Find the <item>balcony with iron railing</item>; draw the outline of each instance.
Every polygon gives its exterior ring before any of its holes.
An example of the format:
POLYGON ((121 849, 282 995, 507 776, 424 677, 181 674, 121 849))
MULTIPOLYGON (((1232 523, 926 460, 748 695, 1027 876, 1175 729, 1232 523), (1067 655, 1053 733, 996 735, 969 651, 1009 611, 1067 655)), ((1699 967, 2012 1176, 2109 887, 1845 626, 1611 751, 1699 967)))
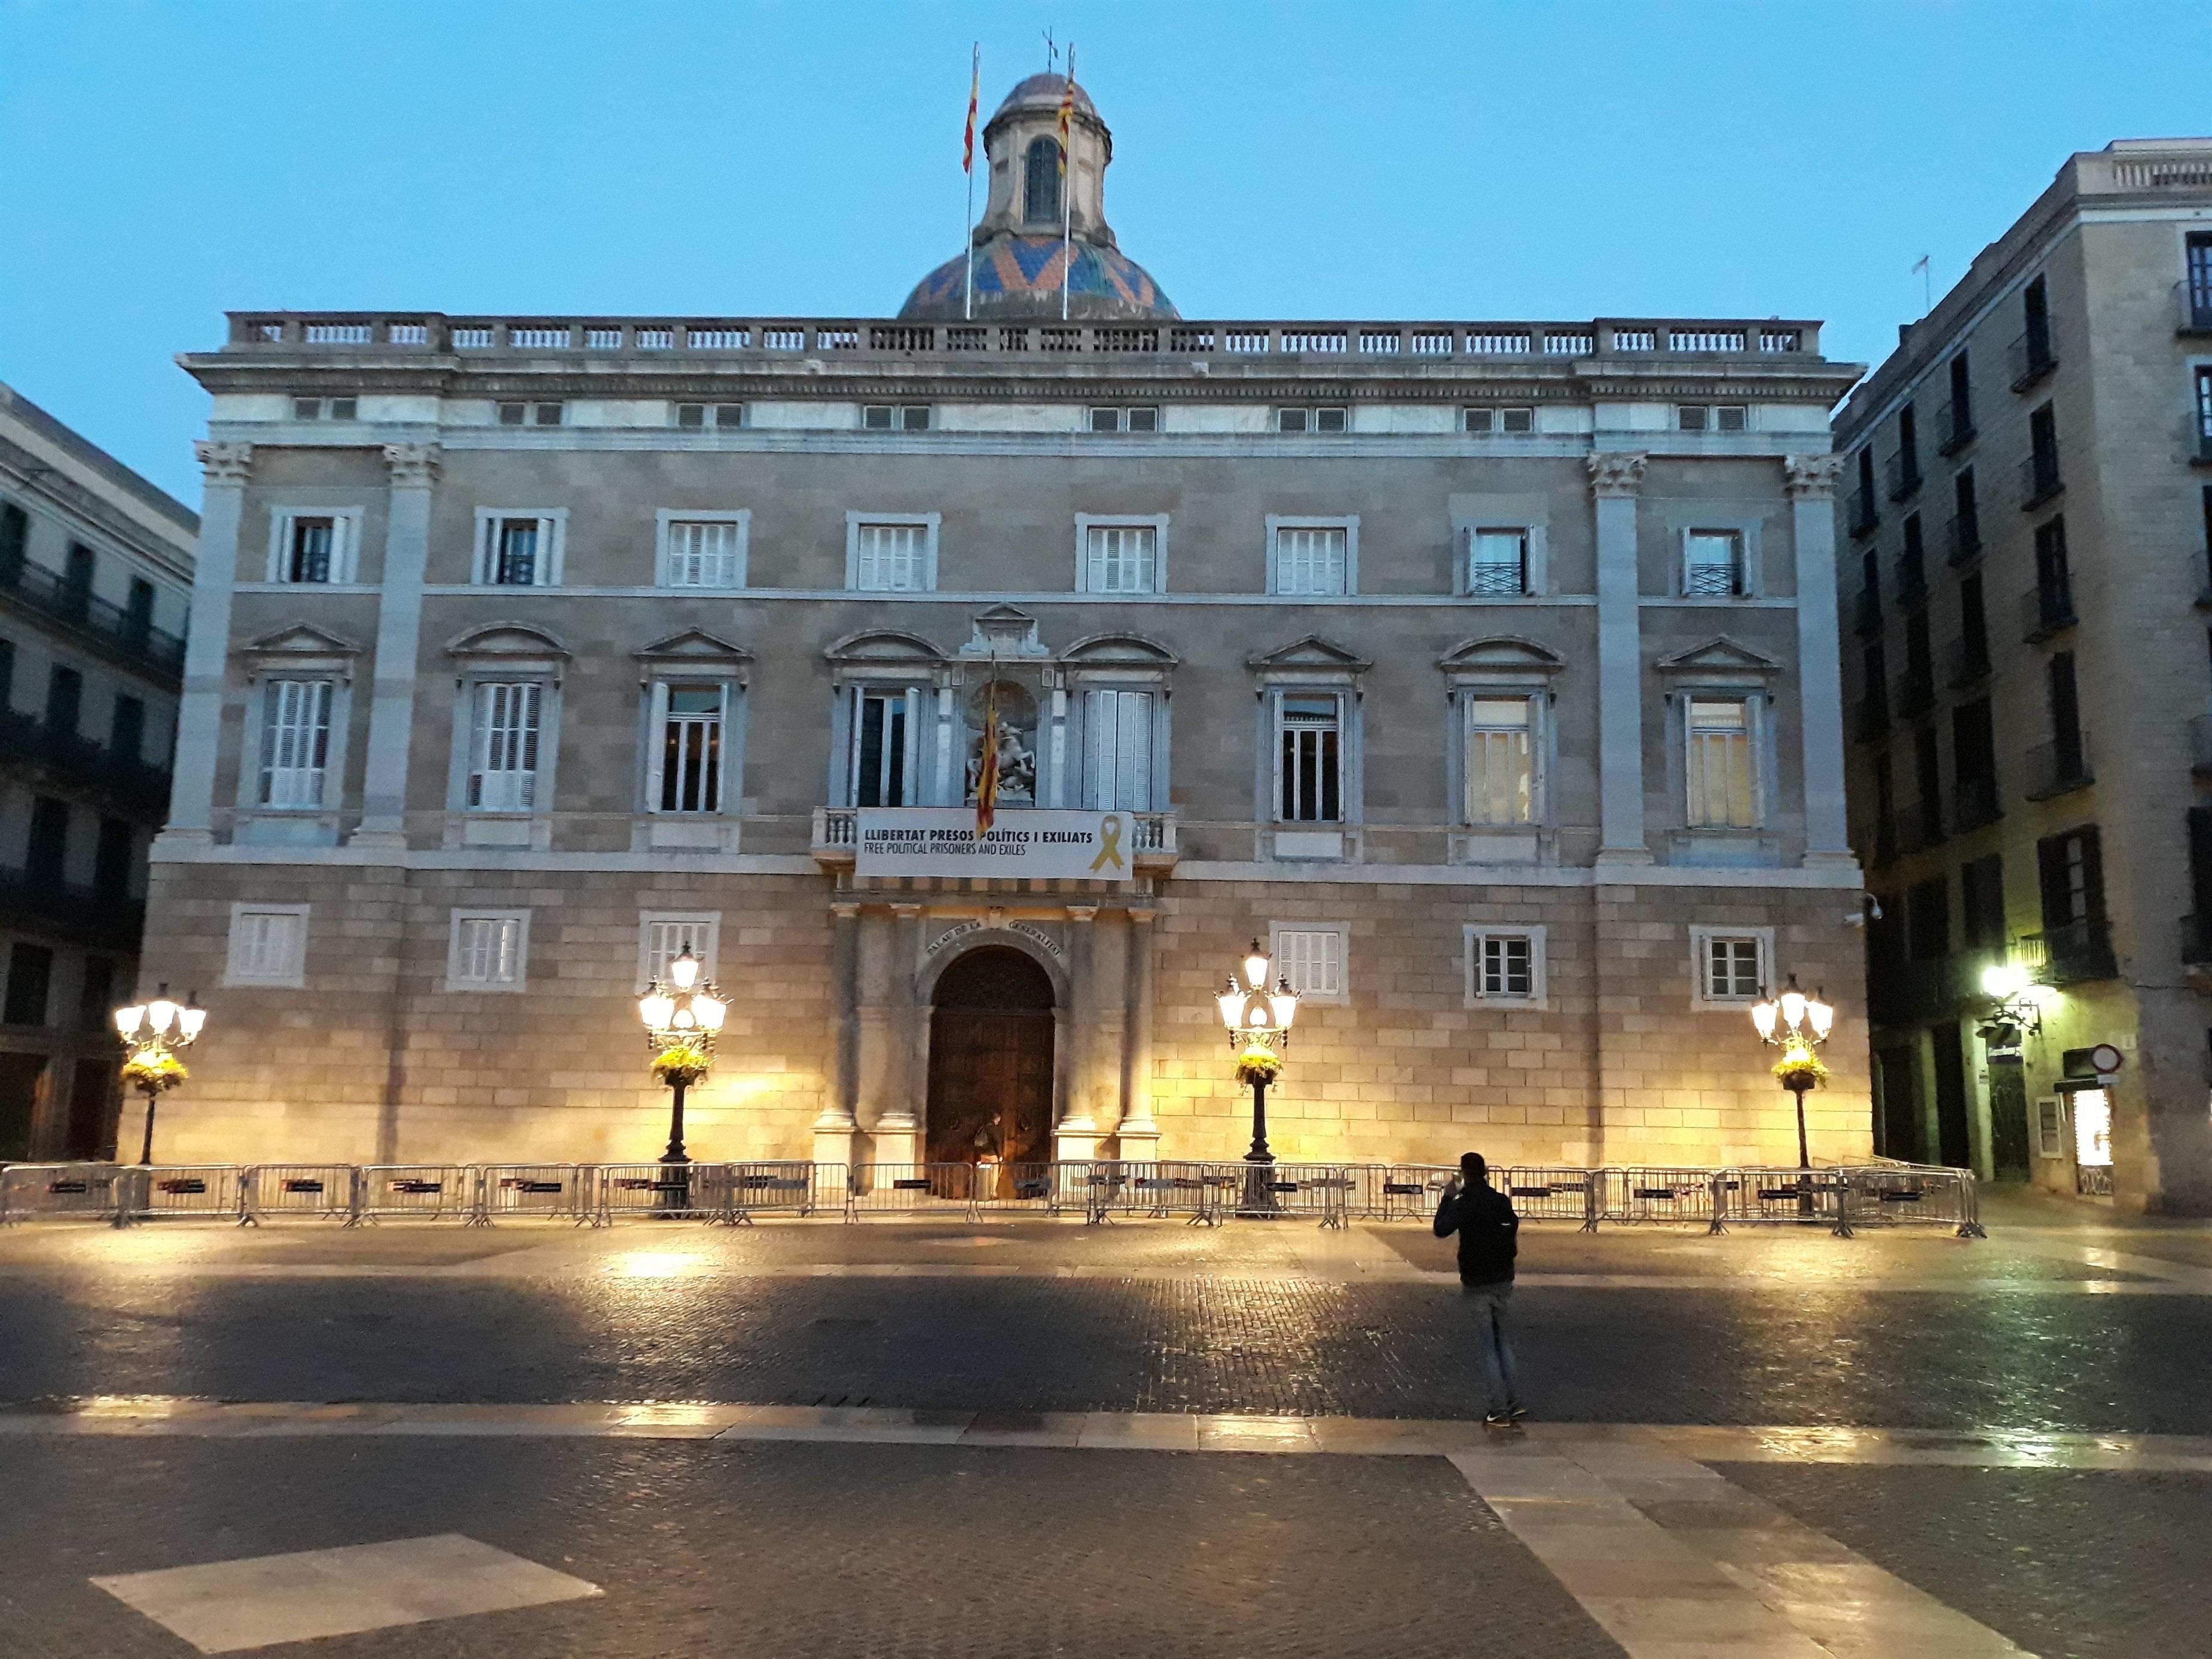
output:
POLYGON ((1525 573, 1522 562, 1476 561, 1470 563, 1468 569, 1467 593, 1471 597, 1521 597, 1527 592, 1525 573))
POLYGON ((2212 334, 2212 283, 2199 280, 2185 279, 2173 284, 2172 292, 2176 310, 2176 332, 2184 335, 2212 334))
POLYGON ((1991 953, 1981 951, 1961 951, 1931 957, 1892 960, 1876 964, 1868 979, 1869 1017, 1876 1026, 1901 1025, 1927 1020, 1970 1004, 1978 996, 1980 975, 1991 953))
POLYGON ((46 787, 91 795, 118 815, 156 826, 166 821, 173 776, 168 769, 116 754, 109 748, 76 733, 54 730, 33 714, 0 709, 0 767, 20 769, 46 787))
POLYGON ((1978 435, 1969 404, 1947 399, 1937 408, 1936 429, 1938 435, 1938 453, 1947 458, 1957 453, 1978 435))
POLYGON ((2077 732, 2032 747, 2025 756, 2025 782, 2027 799, 2039 801, 2051 799, 2091 785, 2095 781, 2091 765, 2088 734, 2085 732, 2077 732))
POLYGON ((1903 501, 1917 493, 1922 484, 1922 476, 1916 454, 1910 451, 1902 450, 1889 456, 1886 466, 1888 499, 1893 502, 1903 501))
POLYGON ((2058 495, 2065 489, 2056 453, 2046 451, 2023 459, 2018 465, 2018 487, 2021 511, 2033 511, 2058 495))
POLYGON ((2024 641, 2034 644, 2077 625, 2069 577, 2050 577, 2022 593, 2021 609, 2024 641))
POLYGON ((1853 597, 1853 623, 1855 633, 1863 637, 1878 635, 1883 630, 1884 618, 1881 594, 1878 582, 1871 582, 1860 589, 1853 597))
POLYGON ((1895 708, 1898 717, 1909 719, 1928 713, 1935 706, 1936 692, 1932 664, 1910 665, 1899 678, 1895 708))
POLYGON ((1991 667, 1985 634, 1975 633, 1958 635, 1948 641, 1945 653, 1946 684, 1951 690, 1963 690, 1989 678, 1991 667))
POLYGON ((61 930, 110 948, 132 949, 143 930, 145 902, 124 892, 75 885, 60 881, 48 872, 17 868, 0 868, 0 925, 30 931, 61 930))
POLYGON ((41 623, 58 626, 72 638, 143 677, 172 690, 179 683, 184 655, 184 640, 155 627, 147 613, 95 596, 83 582, 21 557, 0 560, 0 601, 11 602, 41 623))
POLYGON ((1849 521, 1850 534, 1856 538, 1872 532, 1879 525, 1879 511, 1873 492, 1863 485, 1851 491, 1849 521))
POLYGON ((1391 359, 1704 358, 1786 363, 1818 358, 1818 325, 1810 321, 1598 319, 1537 322, 1231 321, 992 323, 753 316, 715 319, 511 318, 419 313, 232 313, 227 351, 275 355, 325 352, 380 362, 410 356, 630 358, 660 364, 674 361, 886 356, 1030 357, 1035 355, 1312 357, 1385 366, 1391 359))
POLYGON ((2112 979, 2118 976, 2108 921, 2094 917, 2045 929, 2041 933, 2021 936, 2014 958, 2042 982, 2056 986, 2112 979))
POLYGON ((2050 330, 2046 326, 2041 329, 2028 329, 2013 341, 2008 349, 2008 363, 2011 389, 2016 392, 2025 392, 2055 371, 2058 360, 2050 330))
POLYGON ((1897 564, 1897 605, 1905 607, 1916 606, 1923 603, 1928 596, 1923 554, 1915 547, 1900 553, 1897 564))
POLYGON ((1954 568, 1968 565, 1979 556, 1982 548, 1978 514, 1956 514, 1947 521, 1944 532, 1948 563, 1954 568))
POLYGON ((1964 834, 1996 822, 2002 815, 1997 781, 1992 776, 1969 775, 1956 778, 1954 787, 1953 823, 1955 833, 1964 834))

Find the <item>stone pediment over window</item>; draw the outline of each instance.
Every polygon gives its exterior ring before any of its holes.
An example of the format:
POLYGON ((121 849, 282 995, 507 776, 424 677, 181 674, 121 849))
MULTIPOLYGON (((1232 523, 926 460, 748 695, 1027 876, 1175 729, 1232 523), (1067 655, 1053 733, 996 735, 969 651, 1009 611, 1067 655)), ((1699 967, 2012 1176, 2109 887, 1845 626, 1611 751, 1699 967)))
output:
POLYGON ((634 653, 635 659, 647 666, 679 667, 687 665, 732 667, 750 663, 751 653, 741 647, 702 629, 689 629, 652 643, 634 653))
POLYGON ((1712 641, 1660 660, 1656 665, 1659 672, 1680 674, 1706 674, 1766 676, 1780 672, 1781 665, 1772 659, 1721 635, 1712 641))
POLYGON ((1102 634, 1088 636, 1072 644, 1061 653, 1060 660, 1072 667, 1139 667, 1166 670, 1178 665, 1179 660, 1165 646, 1146 637, 1129 634, 1102 634))
POLYGON ((844 635, 824 648, 823 657, 833 663, 855 665, 914 663, 939 664, 947 660, 945 652, 921 635, 902 630, 869 629, 844 635))
POLYGON ((1361 673, 1372 666, 1371 661, 1341 646, 1311 634, 1299 640, 1270 652, 1254 653, 1247 658, 1248 667, 1264 672, 1294 673, 1302 671, 1343 675, 1361 673))
POLYGON ((1454 680, 1504 677, 1520 678, 1555 674, 1565 666, 1558 653, 1534 641, 1513 635, 1468 640, 1443 653, 1437 664, 1454 680))
POLYGON ((558 637, 532 624, 503 621, 471 629, 453 640, 447 647, 448 655, 471 667, 558 674, 571 655, 558 637))
POLYGON ((1051 654, 1038 637, 1038 623, 1033 617, 1009 605, 995 605, 971 619, 971 637, 958 650, 959 657, 1006 659, 1046 657, 1051 654))
POLYGON ((251 678, 271 672, 328 674, 349 682, 362 648, 353 641, 310 623, 297 623, 250 641, 237 651, 251 678))

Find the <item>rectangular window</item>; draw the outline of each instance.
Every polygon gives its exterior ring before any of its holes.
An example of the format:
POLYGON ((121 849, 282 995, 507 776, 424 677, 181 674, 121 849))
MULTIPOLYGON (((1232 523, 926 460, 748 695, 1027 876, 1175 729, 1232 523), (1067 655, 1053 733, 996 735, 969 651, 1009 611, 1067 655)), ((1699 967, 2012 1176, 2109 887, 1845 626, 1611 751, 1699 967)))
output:
POLYGON ((480 586, 550 586, 559 583, 565 518, 560 512, 512 514, 486 511, 478 513, 478 545, 475 580, 480 586))
POLYGON ((58 887, 64 881, 67 863, 70 810, 69 803, 60 799, 41 796, 33 799, 28 825, 24 873, 33 888, 58 887))
POLYGON ((530 811, 536 805, 535 782, 538 763, 543 687, 538 682, 482 683, 474 687, 471 762, 466 804, 471 810, 507 812, 530 811))
POLYGON ((526 911, 454 911, 452 915, 447 991, 520 991, 525 986, 529 913, 526 911))
POLYGON ((1346 410, 1341 407, 1286 407, 1278 410, 1279 430, 1285 433, 1342 434, 1347 429, 1346 410))
POLYGON ((914 694, 903 688, 878 690, 863 688, 855 690, 852 768, 854 805, 863 807, 891 807, 914 805, 915 787, 909 749, 915 732, 914 694))
POLYGON ((81 730, 83 684, 82 673, 76 669, 58 665, 51 668, 45 722, 51 732, 64 737, 76 737, 81 730))
POLYGON ((1964 864, 1960 871, 1964 945, 1973 950, 2002 949, 2008 942, 2008 928, 2004 899, 2002 854, 1991 854, 1964 864))
POLYGON ((2094 824, 2038 842, 2043 924, 2046 934, 2081 923, 2101 921, 2106 915, 2102 882, 2100 836, 2098 827, 2094 824))
POLYGON ((1533 823, 1536 807, 1534 732, 1534 699, 1526 696, 1509 697, 1470 697, 1465 700, 1465 821, 1471 825, 1512 825, 1533 823))
POLYGON ((2195 376, 2195 401, 2196 422, 2200 449, 2212 443, 2212 367, 2199 367, 2195 376))
POLYGON ((339 520, 331 518, 301 515, 291 518, 280 580, 295 583, 328 583, 333 580, 333 561, 339 520))
POLYGON ((668 586, 726 589, 743 587, 745 578, 746 525, 740 520, 670 520, 665 525, 665 583, 668 586))
POLYGON ((1152 405, 1126 408, 1095 407, 1089 410, 1090 430, 1095 433, 1151 433, 1158 430, 1158 409, 1152 405))
POLYGON ((99 825, 94 868, 94 888, 102 895, 118 899, 127 897, 136 857, 136 833, 131 822, 116 818, 102 818, 99 825))
POLYGON ((720 684, 689 685, 675 684, 661 688, 665 701, 661 738, 659 789, 657 811, 668 813, 719 813, 726 690, 720 684))
POLYGON ((259 905, 242 903, 233 905, 225 983, 233 986, 301 987, 304 982, 304 958, 310 908, 305 905, 259 905))
POLYGON ((1468 407, 1462 410, 1462 429, 1471 434, 1523 434, 1533 433, 1535 428, 1534 407, 1468 407))
POLYGON ((1528 533, 1524 528, 1476 529, 1468 532, 1467 592, 1473 596, 1517 596, 1526 592, 1528 533))
POLYGON ((1740 596, 1746 592, 1741 535, 1735 532, 1692 530, 1684 538, 1684 594, 1692 597, 1740 596))
POLYGON ((335 683, 328 680, 270 680, 264 689, 258 804, 267 807, 292 808, 319 807, 325 801, 335 683))
POLYGON ((1950 954, 1948 882, 1945 877, 1936 876, 1910 884, 1905 894, 1905 929, 1908 959, 1915 962, 1938 961, 1950 954))
POLYGON ((641 917, 637 988, 641 991, 653 981, 667 982, 670 963, 687 951, 700 963, 701 979, 712 981, 716 975, 720 913, 645 913, 641 917))
POLYGON ((20 942, 10 947, 4 1008, 0 1010, 0 1019, 12 1025, 40 1026, 46 1025, 54 954, 48 947, 20 942))
POLYGON ((1289 823, 1341 821, 1341 701, 1336 694, 1285 694, 1279 700, 1279 821, 1289 823))
POLYGON ((1347 527, 1278 526, 1273 531, 1273 591, 1281 595, 1336 596, 1348 592, 1349 532, 1347 527))
POLYGON ((1690 698, 1686 708, 1686 775, 1687 823, 1692 828, 1749 828, 1758 823, 1749 702, 1742 699, 1690 698))
POLYGON ((684 428, 714 428, 732 429, 741 428, 744 423, 744 405, 738 404, 678 404, 676 408, 678 427, 684 428))
POLYGON ((1095 593, 1149 593, 1156 591, 1158 529, 1152 526, 1091 526, 1086 528, 1086 589, 1095 593))
POLYGON ((106 1032, 112 1029, 110 1024, 114 1002, 115 960, 101 956, 88 956, 85 959, 81 980, 77 1026, 80 1030, 88 1034, 106 1032))
POLYGON ((1269 946, 1277 975, 1286 978, 1302 1000, 1319 1003, 1341 1004, 1349 999, 1346 968, 1348 924, 1271 925, 1269 946))
POLYGON ((933 526, 925 523, 860 523, 854 526, 854 588, 872 592, 919 592, 929 590, 929 543, 933 526))
POLYGON ((1154 695, 1149 691, 1101 689, 1087 693, 1089 718, 1085 760, 1085 805, 1094 810, 1149 811, 1152 804, 1152 764, 1154 714, 1154 695))
POLYGON ((868 405, 863 409, 863 428, 871 431, 925 431, 931 427, 931 408, 927 405, 868 405))
POLYGON ((1467 959, 1467 1001, 1538 1004, 1546 998, 1544 936, 1543 929, 1508 929, 1468 924, 1465 929, 1467 959))
POLYGON ((1758 1000, 1770 979, 1771 932, 1765 930, 1732 931, 1693 927, 1692 931, 1698 1002, 1704 1004, 1744 1004, 1758 1000))

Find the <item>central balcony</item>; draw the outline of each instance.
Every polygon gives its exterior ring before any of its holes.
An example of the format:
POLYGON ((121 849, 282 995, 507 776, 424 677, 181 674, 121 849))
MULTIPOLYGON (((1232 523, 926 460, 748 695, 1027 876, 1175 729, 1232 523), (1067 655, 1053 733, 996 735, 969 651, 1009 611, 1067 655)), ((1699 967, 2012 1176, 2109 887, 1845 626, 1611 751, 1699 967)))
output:
MULTIPOLYGON (((1121 811, 1117 814, 1127 821, 1133 872, 1139 873, 1170 873, 1178 860, 1176 815, 1169 812, 1121 811)), ((816 861, 826 870, 852 869, 859 853, 859 818, 863 808, 824 806, 814 809, 810 850, 816 861)), ((925 826, 946 830, 973 829, 975 810, 971 805, 955 807, 895 809, 925 826)), ((1019 829, 1029 807, 1012 806, 1000 809, 995 823, 1002 830, 1019 829)), ((1013 876, 1021 873, 1012 870, 977 869, 976 876, 1013 876)))

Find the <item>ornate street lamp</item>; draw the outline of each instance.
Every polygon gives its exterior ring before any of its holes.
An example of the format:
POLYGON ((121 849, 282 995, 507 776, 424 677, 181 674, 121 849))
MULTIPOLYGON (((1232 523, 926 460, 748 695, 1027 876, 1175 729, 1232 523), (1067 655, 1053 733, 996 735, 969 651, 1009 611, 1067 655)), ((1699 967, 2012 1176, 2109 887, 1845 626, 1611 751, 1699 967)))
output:
POLYGON ((1275 1160, 1266 1142, 1266 1092, 1279 1073, 1299 1000, 1285 975, 1277 976, 1273 991, 1267 988, 1273 965, 1255 939, 1242 964, 1242 978, 1233 973, 1216 1000, 1231 1047, 1238 1050, 1235 1077, 1253 1091, 1253 1139, 1245 1158, 1247 1171, 1239 1216, 1266 1219, 1281 1213, 1272 1184, 1271 1168, 1275 1160))
POLYGON ((672 1090, 669 1142, 659 1161, 668 1169, 661 1182, 659 1208, 673 1212, 690 1209, 689 1158, 684 1146, 684 1105, 688 1087, 705 1078, 711 1068, 716 1036, 724 1024, 727 1008, 711 981, 702 981, 698 959, 687 948, 669 963, 667 981, 655 980, 638 999, 639 1013, 646 1031, 653 1075, 672 1090))
POLYGON ((168 997, 167 982, 162 982, 150 1002, 118 1008, 112 1016, 126 1055, 120 1074, 126 1085, 143 1093, 147 1102, 141 1165, 151 1165, 157 1097, 187 1079, 188 1073, 177 1054, 194 1042, 205 1024, 206 1011, 198 1006, 195 992, 181 1006, 168 997))
POLYGON ((1762 1043, 1783 1048, 1782 1057, 1771 1068, 1774 1077, 1794 1096, 1800 1153, 1799 1199, 1801 1215, 1811 1217, 1814 1207, 1804 1103, 1806 1093, 1828 1079, 1830 1073, 1814 1051, 1829 1038, 1835 1011, 1817 994, 1808 999, 1799 990, 1793 973, 1779 999, 1768 1000, 1763 994, 1749 1012, 1762 1043))

